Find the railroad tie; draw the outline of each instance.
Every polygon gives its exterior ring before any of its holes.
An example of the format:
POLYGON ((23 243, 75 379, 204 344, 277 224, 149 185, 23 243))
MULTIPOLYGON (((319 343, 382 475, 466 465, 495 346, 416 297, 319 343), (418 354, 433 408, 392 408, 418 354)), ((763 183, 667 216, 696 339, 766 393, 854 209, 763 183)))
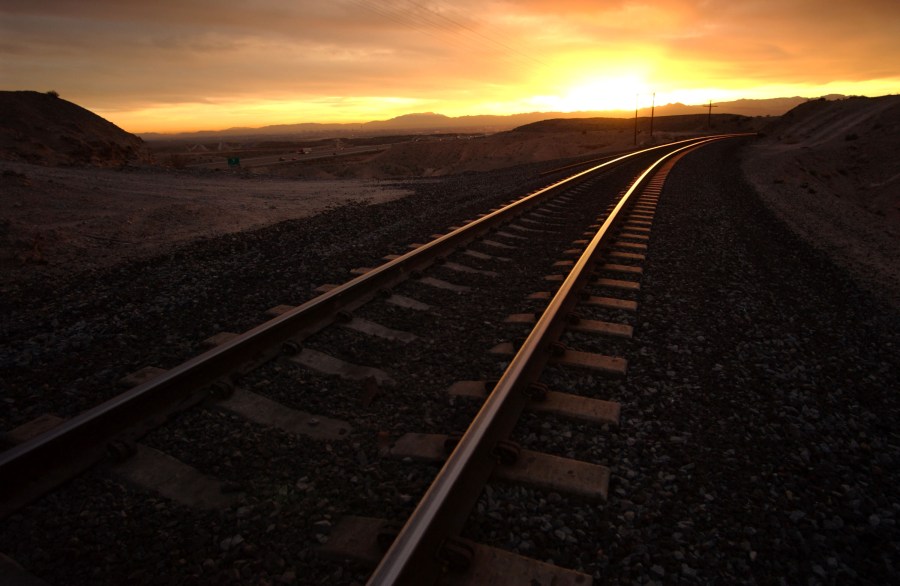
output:
MULTIPOLYGON (((530 558, 511 552, 459 538, 456 542, 471 553, 471 561, 464 574, 447 573, 441 583, 450 586, 493 584, 552 584, 556 586, 575 586, 591 584, 592 579, 589 575, 530 558)), ((343 517, 330 531, 327 543, 319 548, 319 554, 326 558, 342 563, 350 561, 371 567, 377 566, 383 555, 383 544, 391 540, 396 533, 396 526, 386 519, 348 515, 343 517)))
MULTIPOLYGON (((565 348, 562 353, 551 358, 550 362, 559 365, 576 367, 624 376, 627 370, 627 360, 620 357, 609 356, 597 353, 578 351, 565 348)), ((489 353, 506 356, 515 356, 515 348, 512 342, 503 342, 490 349, 489 353)))
MULTIPOLYGON (((114 477, 145 490, 157 493, 173 501, 189 507, 209 510, 226 508, 238 501, 240 494, 229 490, 227 484, 159 450, 139 443, 126 445, 118 442, 122 447, 119 452, 122 459, 108 468, 114 477)), ((19 444, 51 431, 66 420, 52 415, 43 415, 5 434, 5 440, 14 444, 19 444)), ((152 371, 145 369, 145 375, 152 371)))
MULTIPOLYGON (((497 466, 494 470, 494 479, 521 483, 538 488, 566 493, 584 497, 605 500, 608 492, 609 469, 604 466, 529 450, 521 449, 517 460, 510 464, 497 466)), ((382 450, 384 456, 402 460, 406 459, 430 462, 443 462, 452 450, 451 436, 442 434, 406 433, 382 450)))
MULTIPOLYGON (((592 423, 618 425, 620 420, 620 404, 617 402, 601 400, 569 393, 547 391, 543 397, 530 401, 526 406, 527 410, 536 412, 549 413, 570 419, 592 423)), ((450 386, 446 391, 450 396, 483 400, 490 394, 485 381, 459 381, 450 386)))

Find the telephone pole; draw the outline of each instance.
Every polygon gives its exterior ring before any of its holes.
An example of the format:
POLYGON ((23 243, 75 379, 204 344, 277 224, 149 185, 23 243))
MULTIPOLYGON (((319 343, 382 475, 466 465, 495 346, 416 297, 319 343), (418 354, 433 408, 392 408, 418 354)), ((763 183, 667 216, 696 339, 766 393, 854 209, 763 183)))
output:
POLYGON ((711 99, 709 100, 708 111, 708 129, 711 129, 711 111, 713 107, 717 107, 719 106, 714 106, 711 99))
POLYGON ((655 92, 653 92, 652 97, 651 113, 650 126, 650 138, 652 143, 653 135, 654 112, 655 110, 655 92))
POLYGON ((634 145, 637 145, 637 122, 638 108, 638 104, 639 94, 636 94, 635 106, 634 127, 634 145))

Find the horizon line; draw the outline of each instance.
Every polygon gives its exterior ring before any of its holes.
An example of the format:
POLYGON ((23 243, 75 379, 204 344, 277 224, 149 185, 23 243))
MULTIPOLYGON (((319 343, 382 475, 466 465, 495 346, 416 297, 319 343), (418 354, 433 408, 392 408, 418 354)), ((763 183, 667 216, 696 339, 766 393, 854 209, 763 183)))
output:
MULTIPOLYGON (((361 126, 370 124, 385 123, 406 117, 431 115, 438 116, 452 120, 480 117, 507 118, 521 116, 545 114, 549 115, 560 114, 590 114, 594 117, 602 117, 595 114, 621 114, 617 116, 604 116, 611 118, 629 118, 635 116, 634 111, 629 109, 614 109, 612 110, 535 111, 506 114, 467 114, 456 116, 447 115, 436 112, 412 112, 385 119, 381 119, 353 122, 287 122, 257 126, 233 126, 216 129, 206 129, 169 132, 149 131, 131 133, 140 136, 148 135, 173 136, 188 134, 221 133, 230 131, 245 130, 259 130, 282 126, 317 125, 322 126, 361 126)), ((866 96, 850 96, 842 94, 828 94, 824 96, 811 97, 801 96, 785 96, 774 98, 742 98, 717 102, 712 100, 712 105, 721 104, 731 104, 739 102, 770 102, 780 100, 804 100, 809 101, 826 98, 841 99, 866 96)), ((637 109, 639 118, 641 112, 649 112, 653 108, 658 109, 673 106, 679 106, 687 108, 708 108, 708 103, 700 104, 687 104, 680 102, 671 102, 650 107, 645 106, 637 109)), ((718 112, 719 116, 736 113, 718 112)))

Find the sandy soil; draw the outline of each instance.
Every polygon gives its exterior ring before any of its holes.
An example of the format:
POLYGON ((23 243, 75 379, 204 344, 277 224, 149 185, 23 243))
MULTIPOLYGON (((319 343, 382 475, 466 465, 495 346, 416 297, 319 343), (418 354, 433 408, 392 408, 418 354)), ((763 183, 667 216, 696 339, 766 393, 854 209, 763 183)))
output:
POLYGON ((900 95, 874 99, 859 98, 834 102, 810 103, 808 108, 773 127, 772 133, 748 149, 743 167, 746 174, 769 207, 798 234, 831 257, 849 272, 873 294, 894 307, 900 307, 900 162, 896 155, 900 137, 900 95))
MULTIPOLYGON (((139 167, 120 169, 45 167, 25 163, 0 161, 0 264, 3 268, 0 286, 35 277, 55 277, 154 255, 184 241, 246 230, 311 215, 351 201, 380 202, 409 195, 397 182, 409 183, 411 178, 496 169, 524 163, 623 150, 631 146, 631 134, 616 132, 549 134, 502 134, 478 140, 459 140, 402 145, 379 155, 314 164, 280 165, 236 173, 139 167)), ((673 140, 668 134, 658 133, 657 140, 673 140)))
POLYGON ((149 168, 122 170, 87 168, 51 168, 11 162, 0 162, 0 264, 3 268, 0 286, 31 276, 67 274, 74 271, 109 266, 121 261, 153 255, 178 242, 242 231, 286 220, 306 217, 351 201, 379 202, 401 197, 409 193, 390 182, 373 180, 301 181, 255 175, 167 172, 149 168))
MULTIPOLYGON (((483 137, 434 140, 398 143, 389 146, 380 152, 313 162, 288 163, 255 168, 251 171, 287 178, 322 179, 344 178, 367 179, 409 177, 442 177, 454 174, 489 171, 524 164, 602 154, 633 149, 633 134, 615 131, 601 131, 584 133, 501 133, 483 137)), ((655 138, 659 143, 677 140, 681 136, 674 133, 656 133, 655 138)))
MULTIPOLYGON (((481 138, 420 144, 410 143, 396 146, 374 157, 365 166, 370 173, 376 175, 393 172, 400 172, 424 177, 445 175, 464 172, 481 172, 514 165, 583 156, 588 154, 620 151, 633 148, 633 134, 614 131, 580 133, 542 133, 508 132, 481 138)), ((672 133, 659 133, 655 138, 662 143, 677 139, 672 133)))

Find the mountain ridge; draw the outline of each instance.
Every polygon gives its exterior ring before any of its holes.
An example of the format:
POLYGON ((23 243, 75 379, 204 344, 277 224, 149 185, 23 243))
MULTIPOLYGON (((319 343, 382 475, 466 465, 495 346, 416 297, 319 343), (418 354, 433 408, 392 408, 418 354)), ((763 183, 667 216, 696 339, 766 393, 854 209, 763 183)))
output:
MULTIPOLYGON (((219 130, 209 130, 180 133, 136 133, 145 140, 200 139, 257 136, 261 137, 292 136, 320 137, 324 134, 337 137, 360 133, 410 132, 498 132, 549 119, 593 118, 597 117, 632 118, 635 111, 611 110, 606 111, 550 112, 535 112, 500 115, 481 114, 452 117, 432 112, 406 114, 394 118, 360 123, 320 123, 310 122, 270 125, 259 127, 235 127, 219 130)), ((731 114, 749 116, 780 116, 800 104, 813 99, 796 96, 783 98, 757 99, 741 99, 728 102, 713 103, 715 114, 731 114)), ((655 107, 655 115, 664 116, 707 113, 708 104, 690 105, 676 103, 655 107)), ((638 116, 650 116, 650 108, 640 108, 638 116)), ((836 94, 823 97, 829 100, 840 99, 846 97, 836 94)))

